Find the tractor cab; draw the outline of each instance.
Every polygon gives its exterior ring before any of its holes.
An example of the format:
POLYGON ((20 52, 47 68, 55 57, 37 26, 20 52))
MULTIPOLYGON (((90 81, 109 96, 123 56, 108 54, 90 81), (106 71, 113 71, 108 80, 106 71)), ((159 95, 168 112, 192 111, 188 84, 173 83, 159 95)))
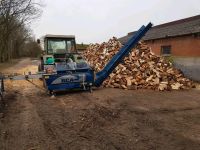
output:
POLYGON ((68 70, 75 70, 84 69, 89 67, 86 62, 83 58, 77 51, 76 47, 75 36, 71 35, 46 35, 44 38, 44 50, 43 54, 41 58, 41 63, 39 66, 39 71, 45 71, 50 72, 48 71, 55 72, 60 72, 68 70))

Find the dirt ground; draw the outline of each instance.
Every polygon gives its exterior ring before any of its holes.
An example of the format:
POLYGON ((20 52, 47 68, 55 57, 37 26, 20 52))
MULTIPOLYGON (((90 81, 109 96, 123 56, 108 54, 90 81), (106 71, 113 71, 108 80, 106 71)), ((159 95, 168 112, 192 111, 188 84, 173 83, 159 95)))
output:
MULTIPOLYGON (((33 81, 37 86, 31 84, 26 81, 6 81, 6 93, 5 97, 6 105, 5 109, 1 111, 0 126, 0 150, 158 150, 200 150, 200 91, 195 89, 186 91, 161 92, 145 90, 133 91, 127 91, 118 89, 104 88, 95 89, 93 93, 85 92, 72 92, 62 93, 53 98, 49 97, 43 89, 41 81, 33 81)), ((37 69, 37 61, 29 59, 24 59, 12 67, 6 69, 7 73, 16 72, 23 72, 37 69)))

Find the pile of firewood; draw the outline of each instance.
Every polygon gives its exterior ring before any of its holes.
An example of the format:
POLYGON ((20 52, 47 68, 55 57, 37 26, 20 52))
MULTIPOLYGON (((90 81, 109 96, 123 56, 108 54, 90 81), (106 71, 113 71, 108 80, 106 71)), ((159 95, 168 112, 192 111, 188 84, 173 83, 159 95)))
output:
MULTIPOLYGON (((155 55, 148 46, 144 42, 140 42, 130 53, 127 57, 125 57, 124 61, 120 64, 116 68, 106 81, 102 84, 107 87, 119 88, 128 89, 147 89, 162 90, 160 91, 166 90, 177 89, 175 90, 182 89, 187 89, 193 87, 193 82, 188 79, 186 79, 180 71, 174 68, 170 62, 166 60, 162 57, 155 55)), ((107 43, 105 42, 101 44, 91 44, 87 49, 84 54, 85 58, 89 63, 95 70, 97 72, 103 69, 110 59, 118 52, 122 45, 117 39, 113 37, 107 43)))

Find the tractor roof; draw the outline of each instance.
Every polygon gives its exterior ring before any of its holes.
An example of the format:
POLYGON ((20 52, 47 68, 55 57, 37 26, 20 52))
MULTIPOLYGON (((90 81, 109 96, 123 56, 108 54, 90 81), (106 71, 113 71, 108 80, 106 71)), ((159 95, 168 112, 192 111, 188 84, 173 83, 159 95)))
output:
POLYGON ((73 35, 54 35, 48 34, 43 37, 45 38, 75 38, 75 36, 73 35))

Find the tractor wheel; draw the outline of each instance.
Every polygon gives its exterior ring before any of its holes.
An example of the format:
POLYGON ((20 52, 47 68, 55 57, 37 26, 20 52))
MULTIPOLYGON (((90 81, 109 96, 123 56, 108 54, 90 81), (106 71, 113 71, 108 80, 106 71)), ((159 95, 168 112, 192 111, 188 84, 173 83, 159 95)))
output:
POLYGON ((44 63, 42 59, 40 66, 41 66, 41 71, 44 71, 44 63))
POLYGON ((93 91, 92 86, 89 86, 89 92, 92 93, 93 91))
POLYGON ((48 92, 51 97, 55 97, 56 96, 56 92, 51 90, 49 91, 48 92))
POLYGON ((38 72, 41 72, 42 71, 41 66, 41 64, 39 64, 38 67, 38 72))
POLYGON ((42 60, 41 62, 38 66, 38 70, 39 72, 44 71, 44 64, 42 60))

